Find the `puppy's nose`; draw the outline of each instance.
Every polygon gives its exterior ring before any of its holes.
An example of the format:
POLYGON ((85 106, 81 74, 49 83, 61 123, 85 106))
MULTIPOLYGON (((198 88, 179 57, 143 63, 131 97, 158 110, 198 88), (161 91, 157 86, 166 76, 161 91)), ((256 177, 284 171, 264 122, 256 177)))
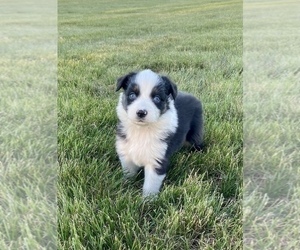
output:
POLYGON ((147 111, 145 110, 138 110, 136 113, 139 118, 143 118, 147 115, 147 111))

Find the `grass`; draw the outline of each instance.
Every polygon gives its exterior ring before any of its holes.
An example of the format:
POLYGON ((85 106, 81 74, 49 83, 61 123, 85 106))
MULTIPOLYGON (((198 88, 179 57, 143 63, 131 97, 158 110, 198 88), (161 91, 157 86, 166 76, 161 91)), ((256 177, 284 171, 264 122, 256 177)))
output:
POLYGON ((59 180, 58 187, 58 232, 60 249, 242 249, 242 86, 241 82, 242 56, 242 1, 174 1, 168 2, 150 1, 100 1, 90 0, 85 2, 62 0, 59 4, 58 121, 59 180), (205 140, 208 148, 202 153, 191 152, 187 149, 183 149, 172 158, 170 171, 158 199, 150 201, 144 201, 141 196, 142 176, 131 182, 125 182, 122 177, 121 167, 114 148, 117 118, 115 111, 118 95, 115 91, 116 79, 128 71, 148 68, 170 76, 177 83, 180 90, 188 91, 201 99, 205 110, 205 140))
POLYGON ((299 182, 300 178, 299 165, 300 161, 299 152, 300 131, 298 119, 300 110, 298 105, 300 92, 299 81, 299 50, 296 43, 299 39, 299 33, 295 32, 295 21, 298 17, 299 5, 295 0, 287 3, 283 1, 267 1, 248 3, 244 5, 244 132, 244 198, 243 202, 244 212, 244 249, 297 249, 299 245, 299 208, 300 202, 299 182))
POLYGON ((56 111, 56 39, 55 34, 56 30, 55 9, 51 4, 45 3, 41 6, 40 2, 12 1, 14 2, 1 3, 0 36, 0 65, 0 83, 1 87, 0 98, 0 233, 0 249, 55 249, 56 243, 56 202, 57 150, 56 135, 57 120, 56 111))

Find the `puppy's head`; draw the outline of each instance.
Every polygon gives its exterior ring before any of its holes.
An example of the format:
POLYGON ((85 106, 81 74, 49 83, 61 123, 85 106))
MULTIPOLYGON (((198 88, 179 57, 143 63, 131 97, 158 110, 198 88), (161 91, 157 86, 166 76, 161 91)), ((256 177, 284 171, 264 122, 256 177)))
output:
POLYGON ((116 92, 122 88, 124 89, 124 93, 122 95, 122 105, 124 109, 127 113, 129 119, 133 122, 142 125, 157 122, 164 113, 168 111, 170 103, 176 98, 177 92, 177 88, 175 84, 165 76, 161 76, 155 73, 150 70, 144 70, 136 73, 132 72, 124 76, 119 78, 117 82, 117 87, 116 92))

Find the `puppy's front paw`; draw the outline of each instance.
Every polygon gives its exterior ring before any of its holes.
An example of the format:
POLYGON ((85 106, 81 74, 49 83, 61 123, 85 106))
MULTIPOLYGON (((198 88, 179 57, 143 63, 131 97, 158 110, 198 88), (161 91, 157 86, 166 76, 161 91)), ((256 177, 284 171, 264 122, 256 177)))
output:
POLYGON ((143 189, 143 198, 148 200, 149 199, 153 199, 157 197, 159 192, 160 191, 154 192, 151 190, 147 190, 143 189))
POLYGON ((159 192, 164 179, 166 175, 165 174, 161 175, 159 175, 156 171, 154 167, 145 167, 145 178, 143 188, 143 197, 156 196, 159 192))

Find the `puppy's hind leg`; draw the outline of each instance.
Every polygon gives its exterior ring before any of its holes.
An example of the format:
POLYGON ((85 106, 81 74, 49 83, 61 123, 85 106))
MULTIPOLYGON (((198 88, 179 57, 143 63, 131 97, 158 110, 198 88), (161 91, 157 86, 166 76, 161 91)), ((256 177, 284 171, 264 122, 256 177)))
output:
POLYGON ((204 134, 203 127, 203 119, 201 115, 197 115, 199 116, 194 116, 192 121, 191 124, 189 132, 187 133, 186 140, 188 142, 197 150, 199 150, 199 151, 204 149, 203 134, 204 134))

